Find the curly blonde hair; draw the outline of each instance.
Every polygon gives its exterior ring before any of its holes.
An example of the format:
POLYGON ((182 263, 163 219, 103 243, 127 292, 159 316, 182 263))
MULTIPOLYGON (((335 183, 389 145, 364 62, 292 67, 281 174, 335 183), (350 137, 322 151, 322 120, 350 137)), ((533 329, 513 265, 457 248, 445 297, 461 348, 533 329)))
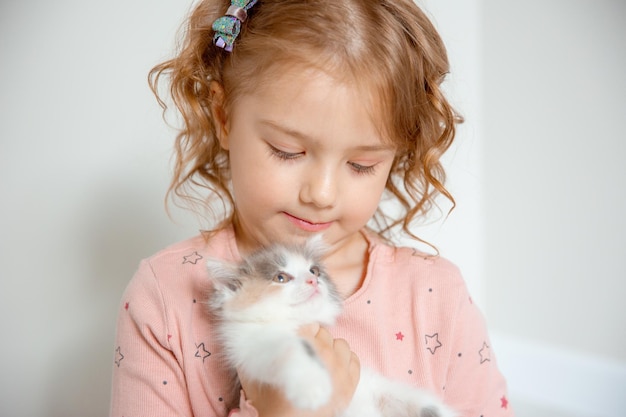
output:
POLYGON ((212 21, 223 15, 231 2, 220 0, 203 0, 197 4, 188 19, 182 43, 176 56, 154 67, 149 76, 151 86, 162 106, 166 108, 157 91, 164 75, 168 78, 170 94, 183 119, 183 125, 176 139, 174 175, 168 193, 214 213, 214 198, 218 197, 226 211, 220 215, 223 222, 232 219, 234 202, 229 187, 229 166, 227 154, 220 146, 211 110, 211 82, 218 82, 223 87, 226 109, 241 95, 254 91, 261 83, 283 72, 286 67, 297 65, 315 66, 333 75, 352 82, 382 109, 383 130, 398 149, 386 186, 386 192, 400 203, 401 213, 392 215, 379 208, 373 219, 375 231, 385 238, 397 225, 409 235, 418 239, 409 229, 413 220, 431 210, 436 194, 442 194, 454 204, 454 199, 444 186, 445 174, 440 158, 453 142, 456 124, 462 121, 442 92, 441 85, 450 68, 445 47, 433 24, 412 0, 261 0, 252 8, 231 53, 213 45, 212 21))

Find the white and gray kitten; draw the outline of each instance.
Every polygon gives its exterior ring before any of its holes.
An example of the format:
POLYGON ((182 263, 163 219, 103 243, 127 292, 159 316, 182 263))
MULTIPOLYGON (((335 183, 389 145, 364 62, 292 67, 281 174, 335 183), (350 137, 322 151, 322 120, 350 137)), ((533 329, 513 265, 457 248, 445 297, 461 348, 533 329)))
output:
MULTIPOLYGON (((208 267, 214 287, 208 303, 211 311, 218 319, 217 333, 230 366, 251 379, 277 387, 282 390, 295 407, 303 409, 317 409, 329 401, 332 391, 331 376, 311 345, 296 333, 302 325, 318 322, 326 326, 332 325, 341 310, 341 300, 320 261, 321 241, 315 239, 302 246, 277 245, 256 252, 236 265, 217 260, 209 260, 208 267)), ((440 401, 427 392, 388 379, 362 366, 360 381, 351 403, 341 417, 452 417, 456 415, 440 401)))

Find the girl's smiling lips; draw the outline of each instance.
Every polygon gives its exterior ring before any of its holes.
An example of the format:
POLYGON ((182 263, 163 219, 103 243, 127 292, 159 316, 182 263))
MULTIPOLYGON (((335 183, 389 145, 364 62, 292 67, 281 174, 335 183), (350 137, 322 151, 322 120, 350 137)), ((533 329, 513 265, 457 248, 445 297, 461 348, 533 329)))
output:
POLYGON ((320 232, 329 228, 332 224, 332 222, 320 223, 314 223, 294 216, 286 212, 283 212, 286 216, 289 221, 296 226, 301 229, 310 232, 320 232))

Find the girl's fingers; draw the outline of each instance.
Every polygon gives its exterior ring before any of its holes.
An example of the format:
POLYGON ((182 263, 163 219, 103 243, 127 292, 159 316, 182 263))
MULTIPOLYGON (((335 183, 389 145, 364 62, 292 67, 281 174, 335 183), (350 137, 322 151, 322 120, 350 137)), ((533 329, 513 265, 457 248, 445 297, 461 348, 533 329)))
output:
POLYGON ((313 339, 319 331, 321 327, 319 323, 313 323, 305 325, 304 325, 299 328, 298 333, 299 335, 308 339, 313 339))

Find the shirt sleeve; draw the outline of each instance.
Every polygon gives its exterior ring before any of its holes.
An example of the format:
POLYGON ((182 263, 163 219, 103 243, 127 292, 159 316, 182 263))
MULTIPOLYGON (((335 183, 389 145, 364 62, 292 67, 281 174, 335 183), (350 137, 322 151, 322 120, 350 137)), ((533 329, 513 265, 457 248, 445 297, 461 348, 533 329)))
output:
POLYGON ((513 417, 514 413, 509 404, 506 383, 505 379, 498 369, 494 352, 488 336, 486 324, 483 315, 473 302, 465 286, 463 284, 456 312, 453 316, 453 346, 446 380, 445 393, 445 402, 455 409, 461 417, 513 417))
POLYGON ((135 416, 153 417, 180 416, 193 416, 182 367, 169 345, 167 313, 160 288, 149 263, 144 260, 124 293, 118 315, 113 369, 110 417, 135 416))

